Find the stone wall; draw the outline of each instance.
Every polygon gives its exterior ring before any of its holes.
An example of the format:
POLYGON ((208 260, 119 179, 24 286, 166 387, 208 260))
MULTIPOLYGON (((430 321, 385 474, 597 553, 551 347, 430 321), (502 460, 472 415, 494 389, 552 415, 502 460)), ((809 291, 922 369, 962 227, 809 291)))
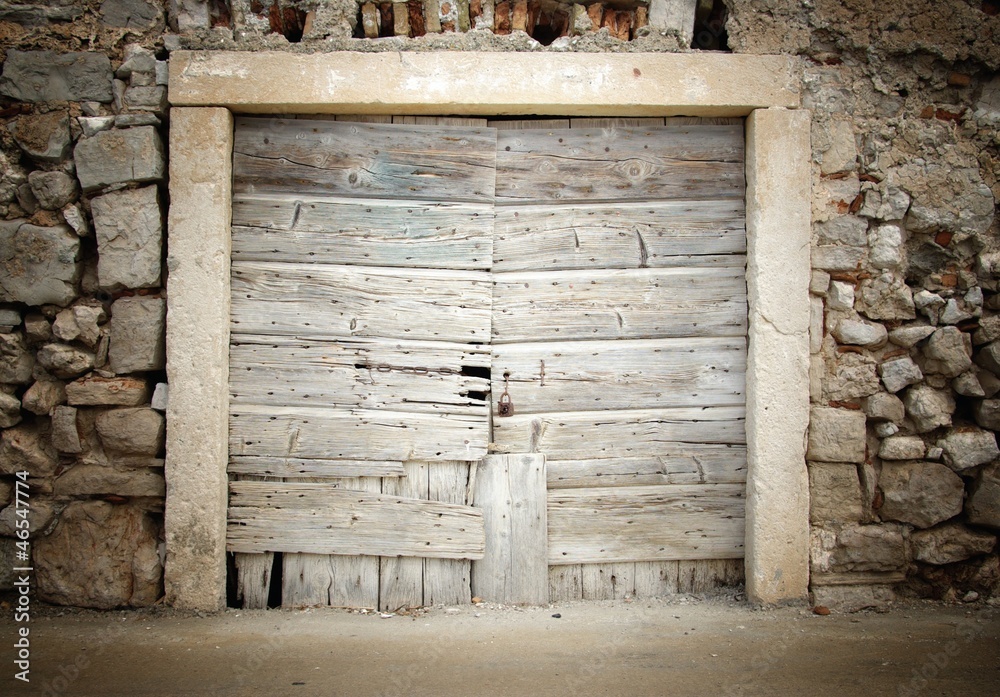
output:
POLYGON ((496 2, 492 0, 364 3, 353 0, 0 0, 3 71, 0 81, 0 549, 0 589, 14 551, 13 471, 30 471, 33 509, 32 530, 39 595, 52 602, 107 608, 152 603, 161 595, 164 417, 165 205, 166 66, 171 49, 359 50, 676 51, 692 47, 799 56, 805 104, 813 118, 812 420, 808 447, 812 526, 812 587, 815 603, 848 609, 882 605, 898 595, 974 600, 1000 597, 996 532, 1000 526, 1000 224, 994 215, 1000 192, 1000 19, 996 2, 918 0, 890 8, 870 0, 799 2, 788 0, 654 0, 649 3, 496 2))

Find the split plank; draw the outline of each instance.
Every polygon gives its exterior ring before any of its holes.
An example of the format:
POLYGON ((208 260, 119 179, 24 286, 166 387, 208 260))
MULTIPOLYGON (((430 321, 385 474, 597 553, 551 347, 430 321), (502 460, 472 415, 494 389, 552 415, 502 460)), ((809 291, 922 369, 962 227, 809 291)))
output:
POLYGON ((557 270, 599 268, 652 268, 709 265, 745 266, 746 239, 744 202, 741 198, 701 201, 672 201, 649 203, 621 202, 613 205, 587 204, 500 207, 496 210, 493 270, 499 272, 534 270, 557 270), (730 260, 719 255, 733 255, 730 260))
MULTIPOLYGON (((329 605, 336 607, 377 608, 379 593, 379 556, 365 555, 330 555, 330 562, 333 578, 330 588, 329 605)), ((342 480, 342 488, 351 491, 364 491, 377 494, 381 492, 382 482, 378 477, 360 477, 342 480)))
POLYGON ((489 126, 499 131, 543 130, 566 129, 570 128, 571 123, 571 119, 528 119, 524 120, 510 119, 499 119, 487 121, 489 126))
POLYGON ((746 339, 742 337, 641 340, 554 342, 498 345, 493 350, 492 389, 495 396, 503 392, 506 383, 518 414, 562 411, 613 410, 697 406, 741 405, 745 403, 746 339))
POLYGON ((372 410, 347 410, 247 405, 230 409, 230 456, 277 457, 388 461, 477 459, 485 455, 489 437, 487 420, 474 415, 428 414, 372 410))
MULTIPOLYGON (((425 606, 467 604, 471 603, 470 564, 469 560, 433 559, 423 559, 423 597, 425 606)), ((456 504, 466 504, 466 493, 469 477, 469 464, 461 461, 453 462, 433 462, 427 464, 428 484, 428 499, 456 504)))
POLYGON ((745 336, 747 329, 747 293, 743 270, 738 268, 682 268, 678 269, 601 270, 509 273, 494 274, 493 326, 494 343, 558 340, 691 337, 704 336, 745 336))
POLYGON ((444 202, 428 203, 381 200, 359 201, 292 194, 272 195, 236 195, 233 200, 233 259, 237 261, 270 261, 400 267, 468 269, 488 269, 491 265, 493 221, 492 205, 444 202))
POLYGON ((690 484, 745 483, 746 479, 747 462, 745 446, 708 443, 664 443, 656 455, 644 457, 628 457, 575 460, 550 460, 547 467, 548 489, 558 489, 619 486, 690 484))
POLYGON ((578 460, 600 458, 634 458, 655 457, 672 444, 687 443, 745 444, 745 407, 710 407, 706 408, 681 408, 594 412, 572 412, 532 415, 515 415, 494 420, 494 443, 508 452, 544 453, 549 460, 578 460))
POLYGON ((282 607, 290 608, 299 607, 317 607, 329 605, 330 591, 334 575, 329 554, 297 553, 282 555, 282 607))
POLYGON ((745 186, 743 158, 744 150, 742 128, 737 126, 668 127, 498 131, 498 144, 496 194, 497 204, 532 201, 595 201, 744 198, 745 186))
POLYGON ((678 593, 678 585, 679 561, 636 561, 635 566, 635 595, 639 598, 664 597, 678 593))
POLYGON ((582 565, 577 565, 549 566, 549 602, 555 602, 579 600, 583 599, 582 576, 582 565))
POLYGON ((471 507, 390 495, 347 490, 325 483, 305 483, 231 482, 228 530, 228 550, 236 552, 276 551, 297 553, 428 557, 458 559, 480 559, 484 552, 483 513, 471 507))
POLYGON ((545 459, 542 455, 494 455, 485 457, 478 466, 475 483, 475 506, 482 510, 486 535, 490 542, 482 559, 472 564, 472 593, 485 600, 505 604, 544 604, 548 602, 548 568, 546 558, 547 536, 545 482, 545 459))
POLYGON ((266 609, 268 605, 274 560, 273 552, 252 554, 238 553, 233 556, 237 572, 237 597, 244 609, 266 609))
POLYGON ((491 202, 494 194, 496 150, 494 129, 441 126, 411 126, 319 120, 237 117, 234 142, 234 194, 286 192, 307 196, 310 192, 353 197, 491 202))
POLYGON ((486 342, 489 336, 491 299, 489 274, 484 272, 422 269, 402 269, 283 263, 233 262, 232 267, 232 334, 263 334, 330 339, 364 337, 471 342, 486 342))
POLYGON ((231 474, 245 475, 247 474, 291 478, 333 479, 361 477, 365 478, 398 477, 404 476, 402 461, 344 460, 316 459, 273 457, 233 456, 230 460, 227 471, 231 474))
POLYGON ((744 556, 744 486, 721 484, 697 486, 655 486, 559 490, 548 493, 548 539, 550 564, 583 564, 645 561, 738 558, 744 556))
MULTIPOLYGON (((421 555, 397 556, 383 555, 379 561, 379 610, 393 612, 403 608, 423 607, 423 568, 424 560, 416 557, 421 555)), ((387 479, 383 481, 383 494, 396 495, 412 499, 427 499, 428 485, 428 462, 408 462, 404 464, 405 477, 400 479, 387 479)))

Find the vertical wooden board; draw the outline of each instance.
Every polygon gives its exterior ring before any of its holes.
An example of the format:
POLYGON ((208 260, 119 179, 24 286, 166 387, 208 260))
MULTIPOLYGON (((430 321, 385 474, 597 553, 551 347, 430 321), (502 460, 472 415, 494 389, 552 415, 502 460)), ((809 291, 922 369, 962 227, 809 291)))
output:
POLYGON ((632 598, 635 594, 635 563, 629 563, 616 563, 612 564, 612 585, 614 598, 619 599, 632 598))
POLYGON ((613 564, 582 564, 582 597, 586 600, 609 600, 615 598, 613 579, 613 564))
MULTIPOLYGON (((330 557, 330 563, 333 573, 333 580, 330 590, 330 606, 341 607, 376 608, 378 604, 379 584, 379 558, 375 556, 347 556, 335 555, 330 557)), ((345 489, 379 493, 381 489, 381 479, 376 477, 360 477, 341 480, 345 489)))
POLYGON ((488 122, 487 118, 455 117, 415 116, 401 116, 397 115, 392 117, 392 123, 396 124, 413 125, 436 125, 447 126, 484 127, 488 127, 488 122))
POLYGON ((743 559, 722 559, 718 560, 695 560, 678 562, 678 591, 684 593, 704 593, 719 587, 734 586, 743 582, 743 559))
MULTIPOLYGON (((379 610, 393 612, 402 608, 419 607, 423 605, 423 559, 416 557, 380 557, 380 575, 379 610)), ((428 463, 420 461, 404 462, 405 477, 383 480, 382 493, 417 499, 427 499, 428 483, 428 463)))
POLYGON ((582 599, 582 565, 566 565, 564 566, 549 566, 549 601, 554 602, 578 600, 582 599))
POLYGON ((244 609, 267 609, 274 558, 273 553, 254 554, 250 553, 235 553, 235 561, 237 572, 237 597, 244 609))
POLYGON ((679 562, 675 561, 635 562, 635 597, 662 597, 678 593, 678 584, 679 562))
POLYGON ((330 590, 333 581, 333 571, 331 567, 329 555, 298 553, 294 554, 283 554, 282 585, 282 607, 329 606, 330 590))
POLYGON ((478 466, 475 485, 475 506, 483 510, 487 544, 485 558, 472 564, 472 593, 488 601, 509 604, 543 604, 548 602, 546 480, 544 455, 488 455, 478 466))
MULTIPOLYGON (((466 604, 471 603, 470 564, 469 560, 433 559, 426 558, 424 562, 423 592, 424 604, 428 606, 466 604)), ((450 503, 465 504, 469 475, 469 464, 461 461, 428 463, 428 499, 450 503)))

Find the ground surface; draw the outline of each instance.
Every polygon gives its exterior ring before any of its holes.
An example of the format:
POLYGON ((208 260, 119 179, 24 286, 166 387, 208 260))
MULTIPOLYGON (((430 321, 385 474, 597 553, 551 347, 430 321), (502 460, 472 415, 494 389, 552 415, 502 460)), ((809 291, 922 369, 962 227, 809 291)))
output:
POLYGON ((802 607, 760 611, 725 598, 706 600, 683 598, 670 601, 563 603, 547 608, 517 609, 492 606, 432 609, 413 615, 360 614, 341 610, 253 611, 234 610, 202 617, 165 610, 102 613, 38 608, 31 620, 31 685, 14 681, 10 650, 17 631, 8 606, 0 623, 0 695, 185 695, 294 697, 371 695, 430 696, 679 695, 1000 695, 1000 608, 984 606, 899 605, 889 613, 817 616, 802 607))

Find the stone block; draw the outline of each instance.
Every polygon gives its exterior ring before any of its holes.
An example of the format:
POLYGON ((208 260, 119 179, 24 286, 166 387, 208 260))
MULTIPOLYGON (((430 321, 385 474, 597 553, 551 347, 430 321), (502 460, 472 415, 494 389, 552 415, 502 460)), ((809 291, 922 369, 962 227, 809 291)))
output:
POLYGON ((813 268, 828 271, 855 271, 860 268, 864 259, 866 250, 862 247, 831 245, 822 245, 811 248, 811 264, 813 268))
POLYGON ((913 422, 915 430, 919 433, 925 433, 944 426, 951 426, 952 416, 956 408, 956 404, 949 390, 938 390, 925 385, 908 388, 903 400, 907 413, 913 422))
POLYGON ((19 311, 10 309, 0 309, 0 333, 9 333, 14 329, 19 327, 22 321, 21 313, 19 311))
POLYGON ((1000 456, 995 433, 988 431, 968 427, 960 430, 954 430, 950 432, 943 438, 937 441, 937 445, 942 448, 945 463, 955 471, 960 472, 992 461, 1000 456))
POLYGON ((110 324, 110 344, 109 357, 111 369, 117 374, 157 370, 165 368, 165 343, 166 299, 151 297, 132 297, 118 299, 112 306, 112 318, 110 324))
POLYGON ((199 29, 209 29, 211 22, 208 3, 204 0, 169 0, 169 15, 171 28, 181 33, 189 32, 199 29))
POLYGON ((76 181, 66 173, 57 171, 53 172, 32 171, 28 178, 31 189, 40 206, 47 210, 59 210, 76 199, 78 193, 76 181))
POLYGON ((855 292, 853 284, 839 281, 832 281, 829 286, 829 290, 827 294, 827 302, 829 309, 836 311, 842 311, 847 312, 853 310, 855 299, 855 292))
POLYGON ((994 399, 988 399, 984 400, 973 402, 973 416, 977 424, 981 427, 995 431, 1000 431, 1000 400, 994 399))
POLYGON ((952 388, 958 395, 969 397, 982 398, 987 395, 975 372, 971 370, 958 376, 952 380, 952 388))
POLYGON ((15 396, 4 392, 0 392, 0 428, 9 428, 19 423, 22 419, 20 411, 21 409, 21 401, 15 396))
POLYGON ((3 68, 3 74, 0 78, 0 94, 22 101, 34 102, 45 101, 93 101, 107 103, 112 101, 112 73, 110 60, 104 52, 81 52, 59 53, 52 51, 27 51, 9 50, 3 68))
POLYGON ((810 520, 812 524, 839 523, 857 523, 861 521, 863 514, 861 486, 856 467, 850 464, 813 462, 809 466, 810 498, 810 520))
POLYGON ((23 395, 22 403, 25 409, 37 415, 49 415, 55 407, 67 401, 65 386, 62 382, 51 380, 38 380, 23 395))
POLYGON ((158 383, 155 387, 151 402, 151 408, 161 412, 166 412, 169 400, 169 385, 166 383, 158 383))
POLYGON ((924 355, 927 359, 924 363, 924 372, 940 374, 950 378, 954 378, 970 369, 972 365, 972 343, 970 335, 953 326, 946 326, 935 331, 924 348, 924 355))
POLYGON ((902 327, 889 332, 889 340, 893 343, 904 348, 911 348, 931 335, 935 332, 935 327, 927 325, 916 325, 912 326, 902 327))
POLYGON ((862 463, 865 458, 866 420, 865 414, 860 411, 822 407, 814 407, 811 411, 808 440, 807 459, 812 461, 850 463, 862 463))
POLYGON ((831 280, 830 274, 818 269, 812 271, 810 277, 809 292, 814 295, 823 297, 827 296, 828 290, 830 288, 831 280))
POLYGON ((78 122, 81 128, 82 134, 85 138, 89 138, 101 132, 109 130, 116 125, 116 116, 95 116, 93 117, 79 117, 78 122))
POLYGON ((843 119, 837 119, 832 121, 829 127, 829 148, 823 151, 821 163, 821 173, 828 174, 854 170, 857 163, 857 148, 853 126, 849 120, 843 119))
POLYGON ((863 404, 865 414, 871 421, 886 421, 898 424, 902 422, 905 416, 905 408, 901 400, 893 394, 879 392, 868 397, 863 404))
POLYGON ((0 221, 0 302, 18 302, 33 306, 51 304, 66 306, 76 297, 76 286, 81 274, 79 237, 68 226, 40 227, 30 224, 23 220, 0 221))
POLYGON ((1000 341, 994 341, 984 347, 976 354, 975 359, 976 364, 986 369, 995 375, 1000 376, 1000 341))
POLYGON ((50 432, 41 424, 34 424, 23 423, 5 430, 0 435, 0 474, 10 475, 23 470, 28 471, 32 478, 50 477, 55 471, 58 464, 57 454, 50 441, 50 432))
POLYGON ((81 139, 74 150, 78 179, 85 192, 116 184, 131 182, 160 182, 165 174, 165 165, 163 143, 155 128, 146 126, 121 130, 104 131, 90 138, 81 139))
POLYGON ((918 365, 908 355, 880 363, 877 370, 888 392, 895 393, 910 385, 920 382, 924 376, 918 365))
POLYGON ((7 333, 0 333, 0 383, 15 385, 28 384, 32 381, 32 377, 35 361, 34 357, 27 347, 23 335, 19 332, 11 332, 7 333))
POLYGON ((855 306, 860 313, 874 320, 910 320, 916 317, 912 293, 903 278, 897 276, 890 271, 885 271, 880 276, 862 280, 858 288, 855 306))
POLYGON ((96 376, 86 376, 66 385, 67 401, 71 406, 140 406, 149 402, 150 394, 150 388, 147 380, 131 377, 122 377, 108 378, 96 376))
POLYGON ((41 347, 37 354, 37 361, 47 372, 56 377, 67 379, 79 376, 93 369, 95 364, 95 354, 66 344, 52 343, 41 347))
POLYGON ((52 326, 54 336, 62 341, 79 341, 92 349, 97 343, 101 335, 99 323, 106 318, 102 305, 79 304, 59 312, 52 326))
POLYGON ((995 529, 1000 529, 1000 463, 995 463, 982 469, 971 486, 969 495, 965 505, 966 518, 970 524, 983 526, 995 529))
POLYGON ((67 22, 76 20, 82 15, 83 11, 81 0, 16 0, 16 2, 3 2, 0 6, 0 20, 11 22, 27 27, 34 27, 45 26, 52 22, 67 22))
POLYGON ((77 411, 76 407, 58 406, 52 412, 52 444, 58 451, 68 453, 79 453, 83 450, 77 423, 77 411))
POLYGON ((819 245, 844 245, 859 248, 864 247, 868 242, 868 221, 855 216, 838 216, 829 220, 818 223, 814 226, 817 241, 819 245))
POLYGON ((82 464, 73 466, 55 480, 53 493, 58 496, 97 496, 108 495, 128 497, 146 497, 161 498, 165 496, 165 482, 163 473, 147 469, 129 470, 120 470, 113 467, 93 464, 82 464))
POLYGON ((98 415, 95 423, 102 442, 106 450, 126 454, 155 456, 162 450, 165 433, 165 417, 159 412, 150 408, 127 408, 108 411, 98 415))
POLYGON ((25 317, 24 323, 25 335, 29 342, 34 343, 39 343, 51 340, 53 337, 49 320, 43 315, 39 313, 29 313, 25 317))
POLYGON ((151 0, 104 0, 100 6, 101 21, 107 26, 131 29, 137 31, 150 31, 158 28, 162 30, 164 23, 162 4, 151 0))
POLYGON ((132 110, 145 110, 161 114, 165 112, 168 106, 167 97, 167 87, 150 85, 148 86, 131 86, 125 91, 124 100, 126 107, 132 110))
POLYGON ((894 436, 883 440, 879 449, 878 456, 884 460, 919 460, 924 458, 926 454, 926 446, 922 438, 915 436, 894 436))
POLYGON ((133 505, 116 505, 103 501, 81 501, 69 504, 62 515, 59 523, 50 535, 35 541, 33 557, 39 598, 50 603, 102 609, 150 606, 158 600, 162 590, 162 568, 158 552, 159 528, 148 513, 133 505))
POLYGON ((839 585, 837 586, 817 586, 812 588, 811 593, 812 606, 822 606, 834 611, 848 613, 855 613, 864 610, 887 610, 895 598, 895 593, 890 585, 839 585))
POLYGON ((827 374, 823 386, 823 401, 849 401, 866 397, 879 392, 881 386, 876 371, 876 361, 869 356, 850 352, 842 354, 836 355, 827 367, 827 374))
MULTIPOLYGON (((57 511, 55 505, 51 502, 43 500, 30 499, 30 514, 28 518, 28 531, 31 539, 48 533, 53 525, 57 511)), ((0 536, 9 537, 16 537, 18 528, 17 523, 18 519, 16 507, 9 506, 0 512, 0 536)))
POLYGON ((811 565, 813 573, 889 572, 905 568, 907 563, 906 548, 901 526, 892 524, 866 525, 851 524, 836 530, 813 528, 811 535, 811 565))
POLYGON ((947 467, 938 463, 917 461, 904 463, 884 463, 879 482, 884 495, 884 503, 879 512, 882 518, 911 524, 919 528, 928 528, 954 517, 962 511, 964 488, 962 479, 947 467))
POLYGON ((24 152, 33 159, 40 162, 58 163, 66 159, 70 152, 71 138, 69 127, 69 118, 67 112, 55 111, 44 114, 27 115, 19 117, 8 125, 8 129, 24 152))
POLYGON ((867 322, 860 320, 842 319, 837 324, 832 333, 834 337, 842 344, 864 346, 870 348, 877 348, 884 345, 887 341, 888 334, 884 325, 867 322))
POLYGON ((101 286, 106 289, 115 290, 126 288, 156 287, 160 284, 162 259, 162 218, 156 186, 150 186, 134 190, 114 192, 93 199, 91 203, 98 245, 98 274, 101 286))
POLYGON ((869 252, 869 262, 874 269, 900 269, 903 265, 904 236, 902 226, 891 223, 874 226, 870 231, 868 236, 869 252))
POLYGON ((942 565, 963 561, 977 555, 990 553, 996 544, 997 536, 972 530, 958 523, 947 523, 927 530, 916 531, 911 537, 915 559, 929 564, 942 565))
POLYGON ((89 221, 86 215, 78 204, 71 204, 63 208, 61 212, 64 220, 73 230, 79 237, 87 237, 90 233, 90 226, 89 221))

